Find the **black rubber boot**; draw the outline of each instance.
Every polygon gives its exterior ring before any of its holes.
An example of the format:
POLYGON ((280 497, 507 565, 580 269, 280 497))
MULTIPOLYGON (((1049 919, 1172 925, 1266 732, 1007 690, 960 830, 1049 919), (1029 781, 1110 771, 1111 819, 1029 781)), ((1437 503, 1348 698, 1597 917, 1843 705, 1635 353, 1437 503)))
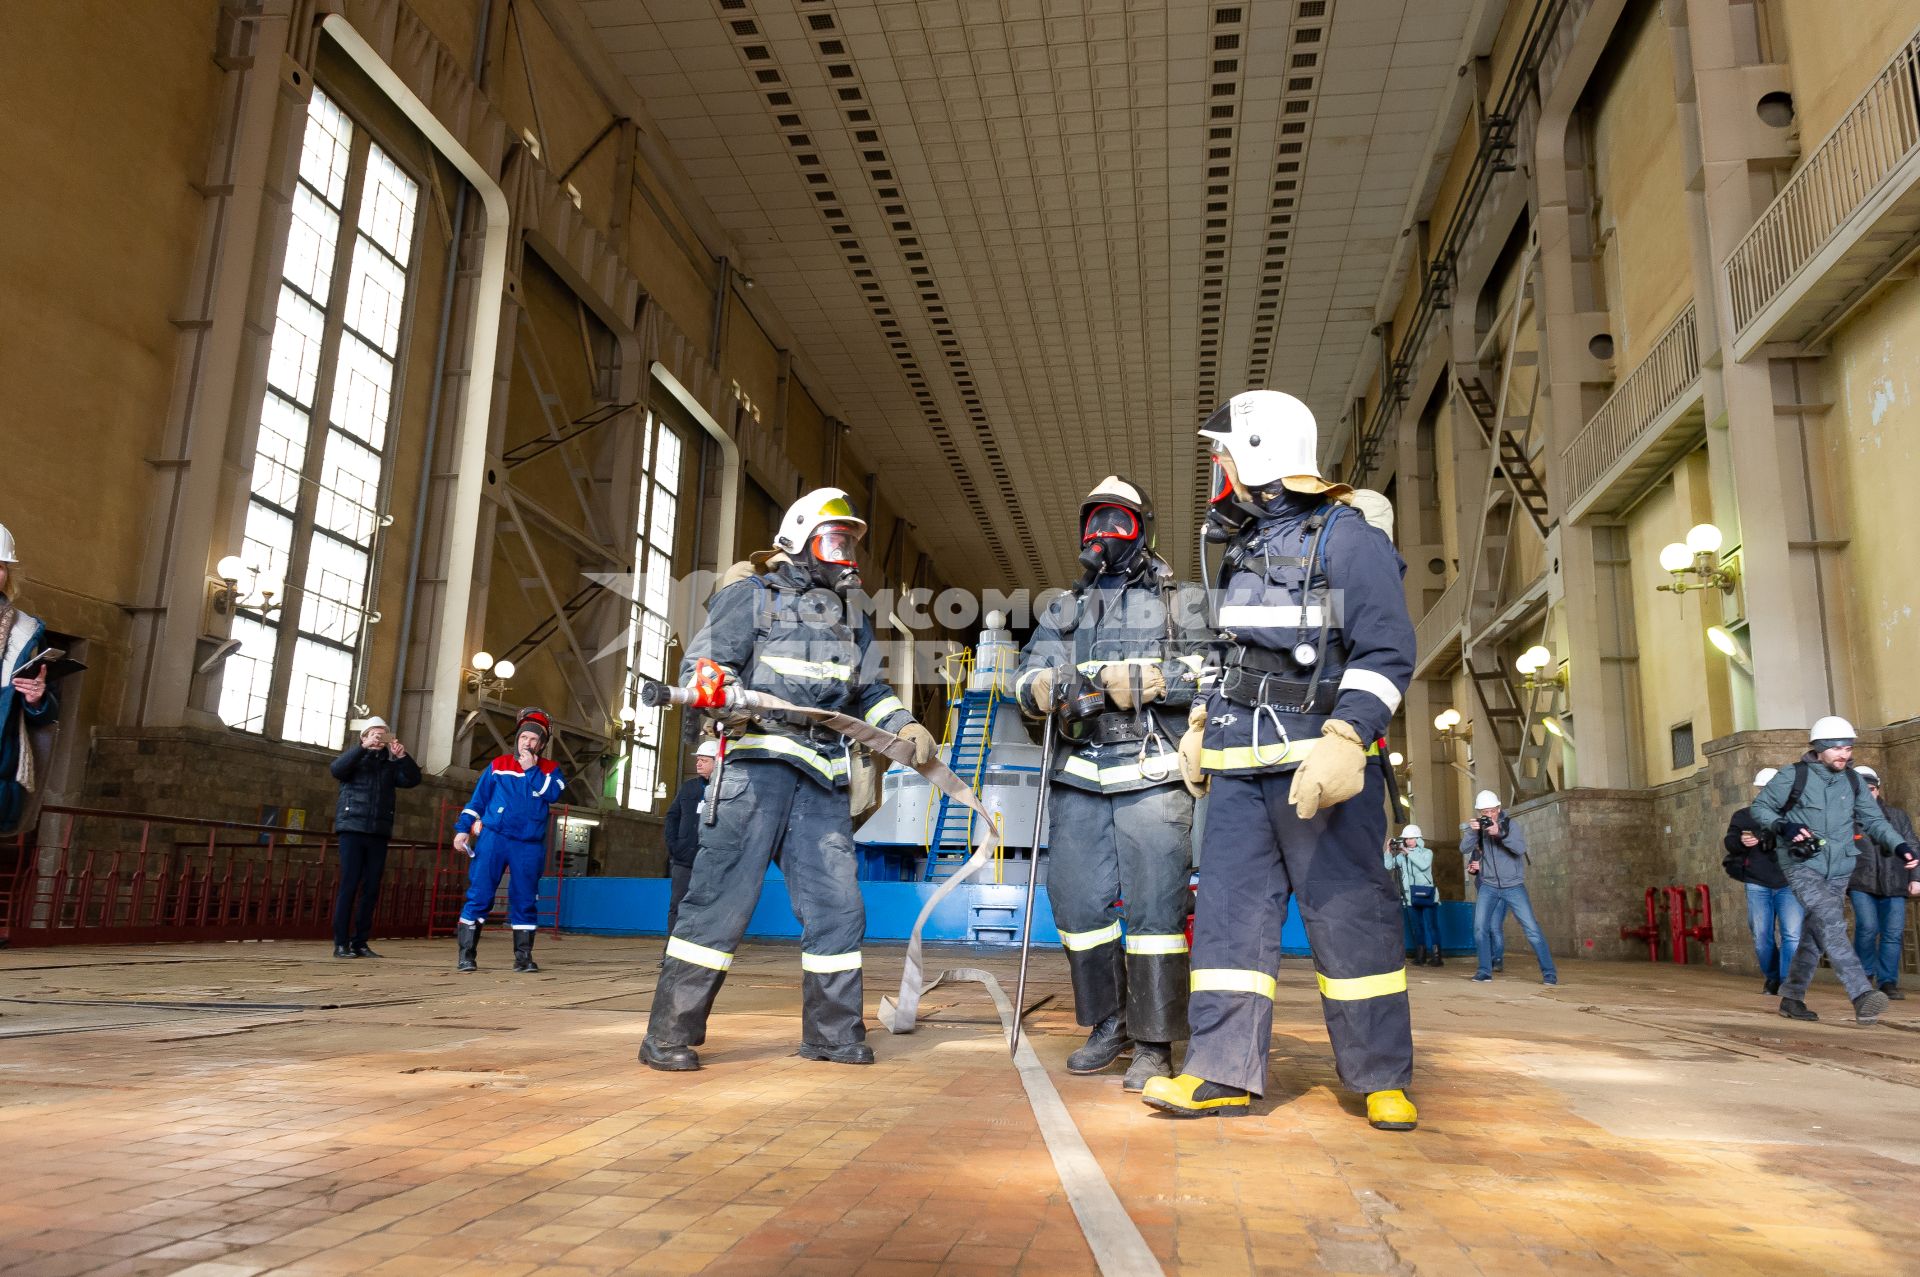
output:
POLYGON ((540 970, 532 955, 535 931, 530 929, 515 929, 513 933, 514 955, 514 972, 534 973, 540 970))
POLYGON ((372 958, 377 959, 382 956, 372 950, 368 944, 362 942, 351 946, 352 956, 358 958, 372 958))
POLYGON ((350 959, 360 956, 348 946, 336 944, 333 950, 333 957, 336 959, 350 959))
POLYGON ((461 972, 472 972, 477 970, 477 945, 481 929, 480 924, 461 921, 457 930, 458 959, 457 970, 461 972))
POLYGON ((1871 1025, 1877 1023, 1878 1016, 1889 1008, 1888 996, 1876 989, 1871 989, 1853 1000, 1857 1023, 1861 1025, 1871 1025))
POLYGON ((802 1043, 797 1052, 800 1057, 805 1059, 851 1065, 871 1065, 876 1061, 872 1048, 863 1042, 855 1042, 837 1046, 830 1046, 802 1043))
POLYGON ((1440 967, 1444 965, 1442 951, 1436 947, 1430 951, 1431 955, 1428 961, 1428 965, 1435 967, 1440 967))
POLYGON ((1171 1063, 1171 1043, 1145 1042, 1136 1042, 1132 1061, 1123 1078, 1123 1090, 1136 1093, 1142 1092, 1150 1079, 1158 1077, 1172 1078, 1175 1074, 1171 1063))
POLYGON ((700 1068, 699 1059, 693 1048, 686 1046, 666 1046, 657 1044, 649 1037, 644 1039, 638 1053, 639 1060, 652 1068, 662 1071, 691 1071, 700 1068))
POLYGON ((1124 1018, 1116 1012, 1094 1027, 1087 1042, 1067 1057, 1067 1068, 1069 1072, 1082 1075, 1100 1072, 1117 1060, 1130 1046, 1124 1018))
POLYGON ((1906 996, 1893 981, 1885 981, 1880 984, 1879 991, 1891 1000, 1904 1000, 1906 996))
POLYGON ((1807 1007, 1803 1001, 1783 997, 1779 1006, 1779 1013, 1784 1017, 1804 1021, 1818 1021, 1818 1015, 1807 1007))

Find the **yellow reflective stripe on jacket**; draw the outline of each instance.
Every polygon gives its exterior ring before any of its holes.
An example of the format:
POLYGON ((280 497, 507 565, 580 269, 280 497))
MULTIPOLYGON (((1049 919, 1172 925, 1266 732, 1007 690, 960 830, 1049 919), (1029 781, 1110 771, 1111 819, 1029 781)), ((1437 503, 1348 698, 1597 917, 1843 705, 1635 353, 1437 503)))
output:
MULTIPOLYGON (((1283 750, 1275 744, 1263 744, 1257 755, 1252 745, 1219 749, 1202 748, 1201 765, 1203 770, 1216 771, 1274 767, 1303 761, 1320 739, 1318 736, 1304 740, 1291 741, 1283 750)), ((1365 753, 1370 757, 1378 755, 1378 745, 1369 745, 1365 753)))
POLYGON ((1099 930, 1083 932, 1058 931, 1063 947, 1071 951, 1084 951, 1121 939, 1122 929, 1117 921, 1099 930))
POLYGON ((1237 969, 1195 969, 1190 972, 1190 991, 1194 993, 1207 992, 1240 992, 1256 994, 1273 1000, 1277 986, 1276 978, 1261 972, 1237 969))
POLYGON ((897 696, 889 694, 883 698, 865 713, 864 718, 868 723, 877 727, 888 717, 896 712, 904 712, 906 708, 897 696))
POLYGON ((1092 677, 1107 666, 1137 665, 1143 667, 1160 668, 1164 663, 1161 657, 1138 657, 1132 658, 1094 659, 1079 663, 1076 667, 1080 672, 1092 677))
POLYGON ((851 971, 860 969, 863 964, 862 953, 857 950, 849 953, 826 955, 814 954, 802 951, 801 956, 801 965, 804 972, 823 974, 851 971))
POLYGON ((758 749, 792 758, 812 768, 829 779, 844 779, 848 771, 844 756, 827 756, 793 739, 776 734, 750 733, 734 739, 733 746, 739 749, 758 749))
POLYGON ((1125 938, 1125 951, 1130 954, 1153 955, 1175 955, 1190 952, 1185 933, 1161 934, 1129 934, 1125 938))
POLYGON ((734 959, 731 953, 705 947, 677 937, 670 937, 664 955, 717 971, 727 971, 734 959))
POLYGON ((796 677, 824 678, 845 681, 850 678, 852 671, 850 666, 827 662, 820 662, 771 654, 764 654, 759 657, 761 663, 775 672, 796 677))
POLYGON ((1316 974, 1321 995, 1329 1000, 1355 1001, 1407 992, 1406 970, 1404 966, 1394 971, 1370 976, 1336 979, 1316 974))
POLYGON ((1152 761, 1144 768, 1137 763, 1100 768, 1089 760, 1077 754, 1069 756, 1060 770, 1064 774, 1105 784, 1144 780, 1156 783, 1179 778, 1177 754, 1170 750, 1163 751, 1156 749, 1148 755, 1152 761))

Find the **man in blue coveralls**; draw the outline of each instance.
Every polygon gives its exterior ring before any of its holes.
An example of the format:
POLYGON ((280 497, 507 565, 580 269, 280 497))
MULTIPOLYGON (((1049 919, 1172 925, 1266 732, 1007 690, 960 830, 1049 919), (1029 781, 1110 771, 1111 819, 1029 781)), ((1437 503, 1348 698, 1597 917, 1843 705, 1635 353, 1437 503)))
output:
POLYGON ((515 753, 497 757, 480 777, 473 796, 456 821, 455 847, 472 857, 469 892, 462 909, 458 930, 458 971, 477 971, 477 940, 503 874, 509 875, 509 923, 514 936, 515 972, 538 972, 532 955, 535 932, 537 889, 545 858, 549 808, 565 794, 566 782, 554 761, 541 757, 551 734, 551 721, 541 709, 523 709, 516 724, 515 753))

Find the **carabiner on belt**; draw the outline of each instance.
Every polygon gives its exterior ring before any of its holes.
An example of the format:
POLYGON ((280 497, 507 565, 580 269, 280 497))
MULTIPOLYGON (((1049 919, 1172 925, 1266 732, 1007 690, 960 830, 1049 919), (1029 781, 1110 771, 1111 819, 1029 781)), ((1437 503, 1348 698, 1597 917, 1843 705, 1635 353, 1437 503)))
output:
POLYGON ((1291 745, 1290 736, 1278 710, 1263 699, 1255 708, 1252 723, 1252 752, 1256 765, 1263 767, 1274 766, 1285 761, 1291 745), (1270 760, 1263 755, 1260 739, 1260 729, 1263 715, 1269 717, 1280 736, 1279 754, 1270 760))
POLYGON ((1142 779, 1155 783, 1165 780, 1172 776, 1178 765, 1178 751, 1169 744, 1167 737, 1156 725, 1141 741, 1137 757, 1137 763, 1142 779), (1148 747, 1150 743, 1157 746, 1154 755, 1160 766, 1158 770, 1149 767, 1148 758, 1149 754, 1148 747))

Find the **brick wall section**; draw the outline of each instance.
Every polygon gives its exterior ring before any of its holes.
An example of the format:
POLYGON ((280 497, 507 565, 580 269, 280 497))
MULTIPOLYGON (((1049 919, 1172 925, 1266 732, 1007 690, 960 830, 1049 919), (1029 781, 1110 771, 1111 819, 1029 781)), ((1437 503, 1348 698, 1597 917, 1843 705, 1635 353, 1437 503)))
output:
MULTIPOLYGON (((1532 852, 1528 891, 1553 951, 1559 957, 1646 960, 1644 941, 1619 939, 1620 927, 1644 922, 1644 890, 1649 887, 1709 885, 1716 936, 1711 952, 1714 967, 1758 976, 1747 923, 1744 887, 1727 877, 1720 865, 1727 818, 1753 797, 1752 778, 1760 768, 1792 763, 1805 751, 1805 733, 1796 729, 1743 732, 1705 744, 1703 766, 1689 777, 1649 790, 1578 789, 1559 792, 1512 808, 1512 816, 1525 832, 1532 852)), ((1890 802, 1912 810, 1920 806, 1920 719, 1862 733, 1855 759, 1880 771, 1890 802)), ((1700 962, 1702 950, 1693 944, 1689 955, 1700 962)), ((1662 943, 1662 962, 1669 960, 1670 948, 1662 943)), ((1509 926, 1509 948, 1519 935, 1509 926)))
MULTIPOLYGON (((73 805, 162 815, 261 823, 263 806, 305 809, 307 829, 330 831, 338 788, 327 769, 336 751, 240 736, 226 731, 181 727, 139 729, 98 727, 91 738, 84 786, 73 805)), ((597 873, 612 876, 665 876, 666 864, 660 819, 621 811, 597 811, 590 854, 597 873)), ((455 769, 398 794, 395 837, 432 840, 440 833, 435 824, 443 816, 449 823, 473 792, 475 773, 455 769)))

